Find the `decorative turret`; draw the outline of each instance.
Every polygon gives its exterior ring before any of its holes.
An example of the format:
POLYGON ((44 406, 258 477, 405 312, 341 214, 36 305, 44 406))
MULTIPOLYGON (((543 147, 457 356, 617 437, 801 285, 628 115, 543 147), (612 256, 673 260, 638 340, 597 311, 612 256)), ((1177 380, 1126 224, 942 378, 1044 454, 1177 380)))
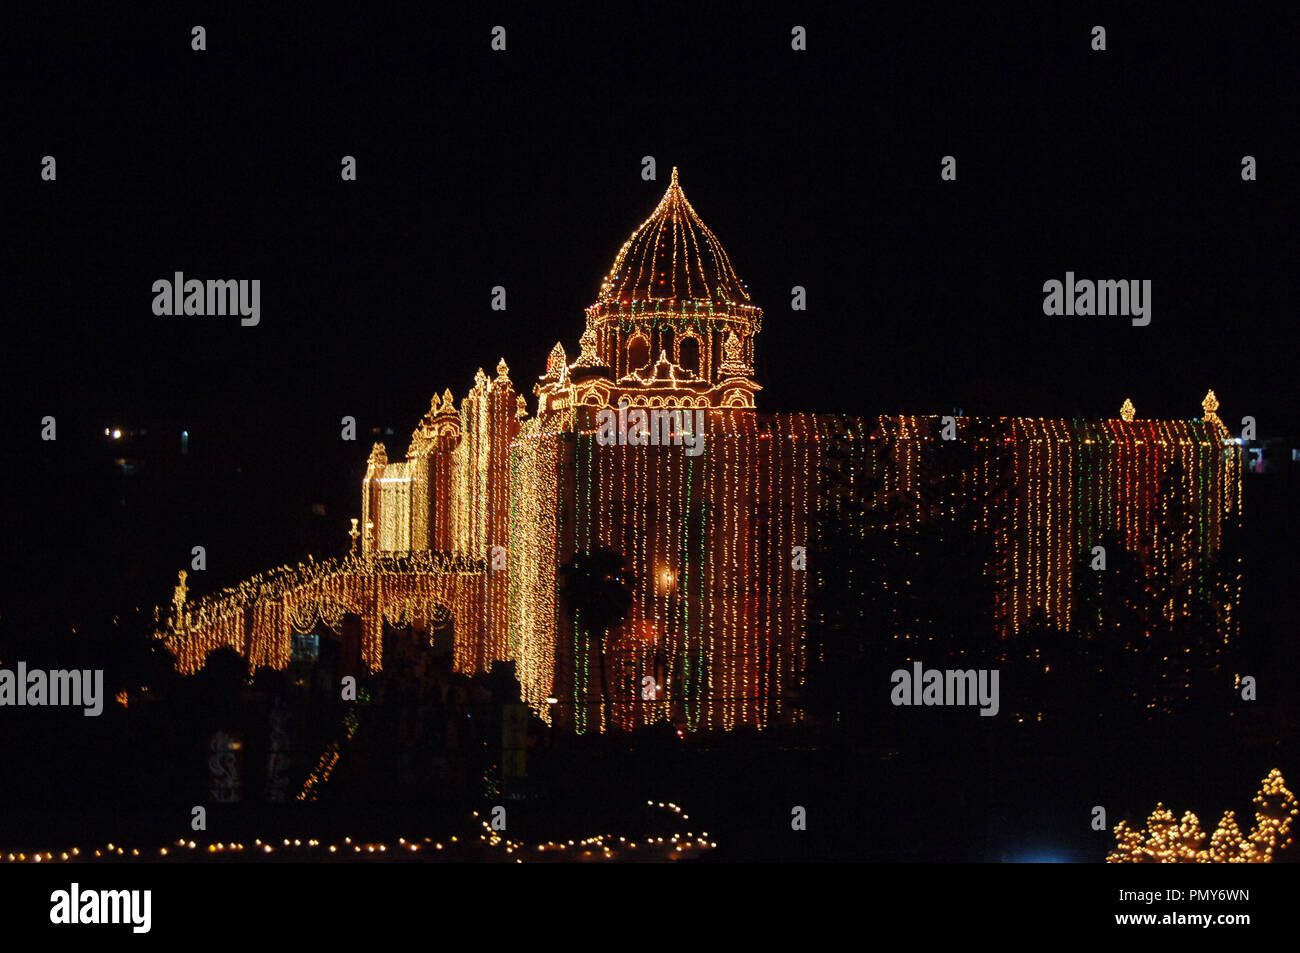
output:
POLYGON ((541 379, 546 382, 562 382, 567 380, 568 361, 562 343, 557 341, 548 356, 545 375, 541 379))
POLYGON ((1217 411, 1220 405, 1217 397, 1212 389, 1207 392, 1202 402, 1203 416, 1205 420, 1218 420, 1217 411))
POLYGON ((184 618, 184 613, 188 592, 186 581, 188 573, 184 569, 178 572, 178 585, 174 588, 173 599, 174 618, 179 622, 184 618))
POLYGON ((576 362, 571 366, 570 370, 601 368, 609 369, 602 362, 597 352, 598 339, 596 334, 589 326, 582 335, 579 341, 581 352, 576 362))
MULTIPOLYGON (((687 200, 674 167, 669 187, 650 217, 641 224, 624 244, 601 285, 598 301, 587 309, 587 327, 597 363, 610 367, 615 380, 648 368, 653 353, 664 351, 670 360, 714 387, 728 376, 752 376, 753 338, 761 328, 762 310, 753 305, 747 288, 734 270, 725 249, 687 200), (734 333, 740 346, 740 357, 729 364, 730 374, 722 370, 724 341, 734 333)), ((737 393, 712 394, 710 405, 737 405, 737 393)))
POLYGON ((1230 433, 1227 426, 1217 414, 1220 404, 1215 392, 1211 389, 1207 393, 1202 402, 1203 420, 1214 425, 1222 437, 1227 438, 1230 433))
POLYGON ((426 455, 437 450, 448 450, 454 447, 461 432, 459 414, 455 407, 451 393, 448 388, 442 398, 436 392, 431 399, 430 408, 413 431, 407 454, 408 459, 426 455))
POLYGON ((753 304, 744 282, 737 275, 722 244, 695 211, 683 192, 675 167, 669 185, 654 211, 626 240, 601 284, 598 300, 586 309, 586 327, 579 341, 580 355, 570 366, 562 344, 556 343, 535 392, 539 397, 539 421, 553 412, 579 407, 611 407, 624 400, 632 406, 649 406, 753 409, 758 384, 753 380, 753 341, 761 328, 762 310, 753 304))

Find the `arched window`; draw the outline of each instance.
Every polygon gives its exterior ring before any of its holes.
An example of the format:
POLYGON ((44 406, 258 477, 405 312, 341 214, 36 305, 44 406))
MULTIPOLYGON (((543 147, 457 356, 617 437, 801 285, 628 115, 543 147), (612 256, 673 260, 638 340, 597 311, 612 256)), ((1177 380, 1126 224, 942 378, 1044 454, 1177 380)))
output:
POLYGON ((667 356, 668 360, 675 363, 674 342, 674 335, 673 330, 669 328, 665 328, 660 333, 660 350, 667 356))
POLYGON ((649 343, 645 337, 638 333, 631 338, 628 345, 628 373, 639 370, 649 364, 649 343))
POLYGON ((686 336, 679 341, 680 356, 679 365, 696 375, 701 376, 700 361, 700 344, 699 339, 693 336, 686 336))

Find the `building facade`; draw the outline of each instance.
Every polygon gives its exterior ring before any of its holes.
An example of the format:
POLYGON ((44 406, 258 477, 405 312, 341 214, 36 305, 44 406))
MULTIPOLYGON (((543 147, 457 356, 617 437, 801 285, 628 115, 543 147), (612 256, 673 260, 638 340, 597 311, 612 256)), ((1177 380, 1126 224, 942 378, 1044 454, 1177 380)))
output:
POLYGON ((455 665, 462 671, 485 671, 495 659, 515 661, 526 701, 545 719, 578 731, 630 728, 665 718, 690 731, 767 725, 801 717, 796 698, 809 664, 809 607, 819 568, 809 560, 835 558, 834 509, 862 510, 890 500, 877 528, 917 526, 961 502, 963 518, 992 545, 984 571, 992 582, 994 633, 1004 638, 1044 622, 1067 630, 1076 622, 1078 567, 1099 547, 1119 547, 1173 579, 1163 611, 1171 618, 1208 602, 1223 641, 1235 633, 1236 581, 1224 582, 1224 533, 1241 515, 1241 449, 1220 420, 1212 391, 1194 420, 1141 421, 1126 400, 1119 418, 1101 421, 769 414, 755 410, 754 352, 763 317, 720 243, 688 202, 675 170, 661 202, 621 247, 587 316, 574 359, 557 342, 533 391, 534 411, 512 383, 503 359, 492 378, 482 371, 458 407, 449 391, 434 397, 401 462, 376 443, 362 484, 361 561, 429 551, 482 567, 463 579, 455 612, 455 665), (603 632, 584 622, 582 605, 564 596, 563 567, 597 550, 621 557, 635 595, 625 619, 603 632))

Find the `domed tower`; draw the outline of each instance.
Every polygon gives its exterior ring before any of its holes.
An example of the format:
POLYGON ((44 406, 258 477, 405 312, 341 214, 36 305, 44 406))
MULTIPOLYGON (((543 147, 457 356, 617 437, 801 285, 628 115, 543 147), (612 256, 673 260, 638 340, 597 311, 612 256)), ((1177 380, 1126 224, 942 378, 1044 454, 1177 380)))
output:
POLYGON ((732 266, 725 249, 689 203, 673 167, 670 184, 654 211, 626 240, 601 285, 598 300, 586 309, 586 329, 580 341, 581 354, 565 372, 549 366, 540 389, 570 386, 573 404, 610 407, 625 399, 631 406, 729 407, 753 409, 753 393, 760 388, 753 379, 753 340, 761 328, 762 314, 732 266))

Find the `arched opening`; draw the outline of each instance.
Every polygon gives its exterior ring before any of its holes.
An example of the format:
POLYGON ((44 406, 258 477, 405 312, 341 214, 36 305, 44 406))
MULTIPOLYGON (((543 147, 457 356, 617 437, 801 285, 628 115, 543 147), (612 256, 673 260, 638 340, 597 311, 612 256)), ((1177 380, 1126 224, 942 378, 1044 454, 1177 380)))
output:
POLYGON ((679 344, 680 354, 679 364, 697 376, 701 376, 700 363, 700 340, 692 335, 682 338, 679 344))
POLYGON ((644 336, 638 333, 631 338, 628 345, 628 373, 634 372, 646 366, 649 362, 649 342, 644 336))
POLYGON ((674 331, 670 328, 665 328, 660 332, 661 350, 667 356, 669 360, 675 362, 674 341, 674 331))

